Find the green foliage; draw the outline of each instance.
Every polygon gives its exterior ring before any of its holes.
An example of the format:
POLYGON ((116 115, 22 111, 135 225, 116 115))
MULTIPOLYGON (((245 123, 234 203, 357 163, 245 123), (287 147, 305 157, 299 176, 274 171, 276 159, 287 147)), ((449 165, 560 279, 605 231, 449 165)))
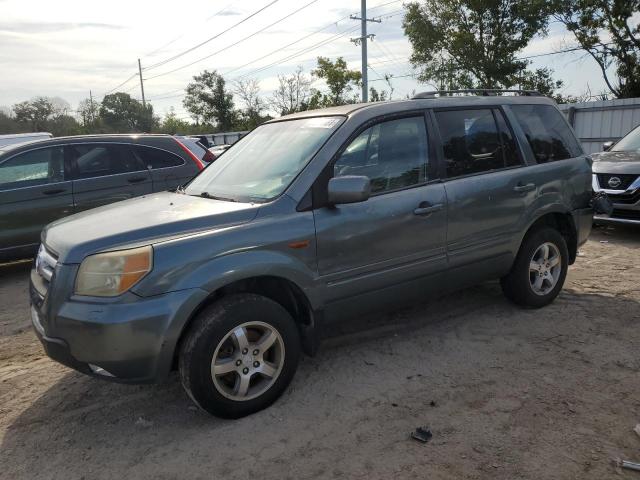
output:
POLYGON ((384 91, 378 92, 374 87, 370 87, 369 92, 369 101, 372 102, 386 101, 388 99, 387 96, 387 92, 383 90, 384 91))
POLYGON ((564 25, 574 36, 578 43, 596 62, 600 68, 604 79, 610 91, 618 98, 640 97, 640 23, 638 15, 640 11, 640 1, 636 0, 556 0, 554 17, 564 25), (615 74, 612 73, 609 67, 614 67, 615 74))
MULTIPOLYGON (((193 126, 193 125, 186 121, 178 118, 173 108, 165 116, 160 124, 159 129, 160 133, 186 135, 191 134, 196 132, 191 131, 193 126)), ((210 130, 212 126, 208 126, 210 130)))
POLYGON ((138 101, 126 93, 121 92, 117 92, 105 96, 99 109, 99 113, 105 128, 109 131, 117 133, 144 132, 151 132, 157 124, 157 120, 153 117, 153 107, 149 104, 144 108, 141 102, 138 101))
POLYGON ((29 101, 24 101, 17 104, 13 105, 13 109, 15 120, 19 123, 28 124, 33 132, 42 131, 45 129, 47 122, 54 112, 54 106, 50 99, 46 97, 36 97, 29 101))
POLYGON ((224 78, 215 71, 205 71, 193 77, 193 82, 189 83, 186 89, 187 94, 183 101, 184 108, 193 115, 198 123, 202 122, 214 124, 218 131, 224 131, 231 130, 237 122, 237 113, 234 108, 233 94, 226 90, 226 82, 224 78))
POLYGON ((342 57, 338 57, 333 63, 330 59, 323 57, 318 57, 317 62, 317 68, 311 73, 325 82, 329 92, 322 92, 318 90, 312 90, 310 104, 310 108, 317 108, 341 105, 359 102, 359 94, 351 93, 361 85, 361 72, 354 70, 348 70, 346 61, 342 57))
POLYGON ((517 59, 517 55, 536 35, 545 34, 548 22, 550 2, 543 0, 531 0, 524 2, 513 0, 424 0, 407 4, 403 26, 413 48, 410 60, 415 67, 420 69, 419 79, 424 82, 433 82, 443 89, 470 88, 510 88, 517 84, 529 62, 517 59))

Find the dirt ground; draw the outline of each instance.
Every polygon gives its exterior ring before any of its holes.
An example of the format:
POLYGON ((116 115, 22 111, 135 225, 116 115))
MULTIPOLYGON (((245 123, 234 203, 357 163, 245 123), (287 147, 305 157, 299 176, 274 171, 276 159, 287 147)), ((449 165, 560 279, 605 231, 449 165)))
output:
POLYGON ((640 229, 597 229, 571 269, 565 289, 553 305, 540 310, 522 310, 507 302, 494 282, 393 314, 359 318, 326 341, 317 357, 304 359, 290 388, 272 408, 235 422, 211 417, 194 408, 174 376, 160 386, 130 386, 107 383, 81 375, 47 359, 29 325, 27 285, 29 263, 0 266, 0 479, 191 478, 221 479, 392 478, 463 479, 573 479, 640 478, 640 472, 615 470, 611 460, 616 457, 640 462, 640 437, 631 430, 640 420, 640 229), (427 425, 434 434, 430 443, 420 444, 408 437, 413 428, 427 425))

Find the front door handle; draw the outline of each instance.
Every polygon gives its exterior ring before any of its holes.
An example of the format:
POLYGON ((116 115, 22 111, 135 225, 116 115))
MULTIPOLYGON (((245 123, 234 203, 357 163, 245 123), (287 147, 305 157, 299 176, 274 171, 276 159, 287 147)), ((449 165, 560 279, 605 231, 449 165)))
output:
POLYGON ((535 190, 536 186, 534 183, 530 183, 526 184, 518 183, 513 189, 514 191, 519 193, 523 193, 535 190))
POLYGON ((142 182, 146 180, 146 177, 133 177, 126 180, 130 183, 138 183, 142 182))
POLYGON ((45 195, 52 195, 62 193, 66 191, 66 189, 62 189, 58 188, 60 189, 54 189, 44 190, 42 193, 45 195))
POLYGON ((444 205, 440 204, 431 205, 426 202, 423 202, 414 210, 414 214, 420 216, 426 216, 438 211, 442 209, 444 205))

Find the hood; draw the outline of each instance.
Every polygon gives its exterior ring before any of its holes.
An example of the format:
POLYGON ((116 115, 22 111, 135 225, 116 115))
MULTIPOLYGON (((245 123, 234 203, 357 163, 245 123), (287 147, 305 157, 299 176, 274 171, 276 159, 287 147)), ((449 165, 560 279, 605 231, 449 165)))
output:
POLYGON ((591 155, 594 162, 592 167, 594 173, 632 174, 636 174, 640 175, 640 152, 634 151, 612 151, 596 153, 591 155))
POLYGON ((42 238, 48 247, 58 254, 61 263, 80 263, 86 255, 100 251, 144 245, 193 233, 212 230, 248 222, 256 216, 259 206, 254 204, 230 202, 191 196, 169 192, 162 192, 112 204, 67 217, 50 224, 43 231, 42 238))

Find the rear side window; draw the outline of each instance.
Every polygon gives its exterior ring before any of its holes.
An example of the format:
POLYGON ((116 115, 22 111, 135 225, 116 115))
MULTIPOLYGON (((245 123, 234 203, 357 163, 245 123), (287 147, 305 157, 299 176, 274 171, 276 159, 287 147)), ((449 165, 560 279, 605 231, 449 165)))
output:
POLYGON ((520 160, 514 139, 506 124, 501 112, 493 109, 470 109, 466 110, 439 111, 435 113, 443 145, 447 177, 450 178, 496 170, 521 165, 520 160))
POLYGON ((76 144, 66 146, 69 152, 69 155, 74 164, 77 178, 83 179, 140 171, 145 169, 127 146, 114 144, 76 144))
POLYGON ((363 132, 351 142, 334 165, 334 176, 359 175, 369 176, 371 182, 371 193, 381 193, 408 187, 427 182, 428 152, 426 130, 424 116, 387 121, 374 125, 363 132))
POLYGON ((511 108, 518 120, 525 134, 538 163, 546 163, 576 157, 582 155, 582 149, 560 112, 551 105, 512 105, 511 108))
POLYGON ((64 156, 62 147, 51 147, 38 149, 19 154, 11 158, 0 164, 0 190, 5 190, 46 184, 60 182, 65 180, 64 156))
POLYGON ((173 167, 184 165, 184 160, 178 156, 167 151, 149 147, 141 146, 135 146, 134 149, 136 153, 140 158, 145 166, 154 169, 173 167))

